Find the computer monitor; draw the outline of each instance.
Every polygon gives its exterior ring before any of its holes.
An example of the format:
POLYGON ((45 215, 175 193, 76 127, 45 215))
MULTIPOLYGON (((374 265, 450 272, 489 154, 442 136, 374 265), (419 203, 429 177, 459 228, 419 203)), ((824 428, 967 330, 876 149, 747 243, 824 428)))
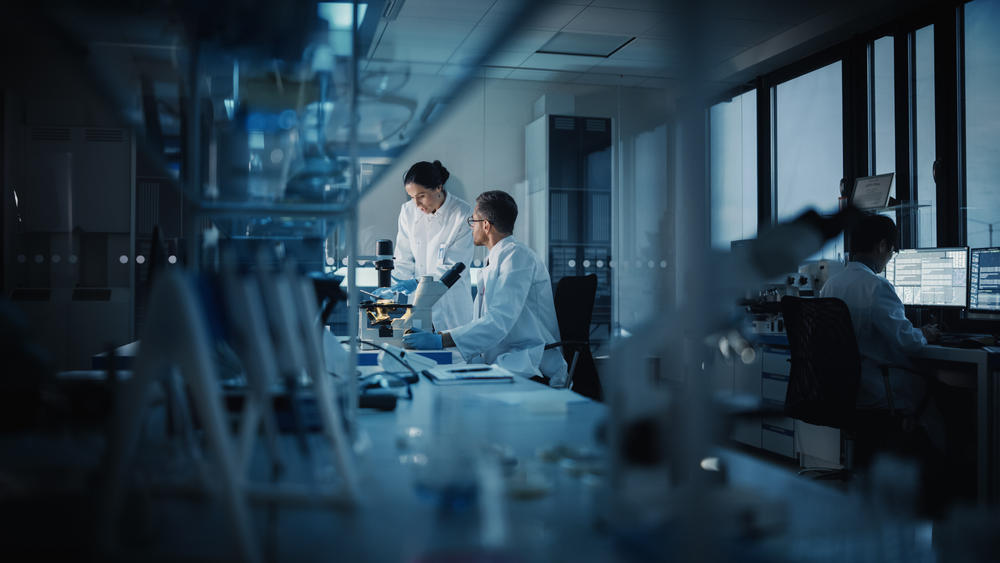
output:
POLYGON ((969 271, 969 301, 968 308, 973 311, 994 312, 1000 312, 1000 247, 972 249, 970 254, 969 271))
POLYGON ((874 176, 857 178, 854 187, 851 198, 851 203, 859 209, 867 209, 871 210, 885 208, 888 203, 892 184, 894 177, 894 173, 888 173, 874 176))
POLYGON ((905 249, 898 252, 888 263, 885 270, 885 276, 895 287, 896 293, 905 305, 952 307, 967 307, 968 248, 952 248, 905 249))

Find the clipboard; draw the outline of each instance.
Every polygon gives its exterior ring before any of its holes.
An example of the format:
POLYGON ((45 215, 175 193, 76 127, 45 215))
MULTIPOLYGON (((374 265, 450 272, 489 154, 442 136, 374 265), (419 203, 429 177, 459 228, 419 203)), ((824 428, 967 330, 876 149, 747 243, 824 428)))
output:
POLYGON ((471 384, 484 383, 514 383, 514 374, 498 365, 482 364, 458 364, 456 365, 445 365, 423 370, 422 374, 433 383, 437 385, 471 384))

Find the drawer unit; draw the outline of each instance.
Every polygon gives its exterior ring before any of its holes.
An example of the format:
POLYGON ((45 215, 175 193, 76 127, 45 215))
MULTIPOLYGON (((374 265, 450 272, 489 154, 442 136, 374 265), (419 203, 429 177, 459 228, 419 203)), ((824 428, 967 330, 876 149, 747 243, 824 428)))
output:
POLYGON ((791 458, 795 458, 794 443, 794 432, 788 429, 782 428, 769 422, 761 424, 761 436, 762 448, 768 451, 791 458))
POLYGON ((762 355, 762 371, 766 374, 782 375, 787 377, 790 373, 790 354, 785 351, 765 350, 762 355))
POLYGON ((748 418, 742 418, 734 422, 732 432, 730 436, 732 440, 757 448, 761 448, 761 421, 760 417, 752 417, 748 418))
POLYGON ((778 405, 784 405, 788 384, 788 377, 765 373, 763 373, 761 383, 761 397, 766 401, 778 405))

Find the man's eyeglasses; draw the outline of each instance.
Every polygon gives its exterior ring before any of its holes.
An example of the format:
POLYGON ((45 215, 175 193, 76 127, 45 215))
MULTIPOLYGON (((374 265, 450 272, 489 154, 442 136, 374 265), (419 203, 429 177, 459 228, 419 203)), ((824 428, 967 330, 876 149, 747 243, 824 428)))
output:
POLYGON ((483 219, 475 219, 474 216, 469 216, 466 220, 467 223, 470 228, 473 227, 474 223, 481 222, 485 222, 489 220, 483 219))

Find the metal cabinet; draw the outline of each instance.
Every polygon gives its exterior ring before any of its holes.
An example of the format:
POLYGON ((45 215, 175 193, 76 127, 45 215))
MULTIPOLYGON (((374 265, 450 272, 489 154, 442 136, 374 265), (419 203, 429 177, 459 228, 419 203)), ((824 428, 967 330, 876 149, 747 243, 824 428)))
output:
POLYGON ((529 244, 546 262, 554 286, 562 277, 597 274, 598 280, 592 321, 594 325, 610 326, 612 291, 611 287, 612 175, 612 124, 609 118, 544 115, 526 126, 526 177, 528 181, 529 219, 529 244))

